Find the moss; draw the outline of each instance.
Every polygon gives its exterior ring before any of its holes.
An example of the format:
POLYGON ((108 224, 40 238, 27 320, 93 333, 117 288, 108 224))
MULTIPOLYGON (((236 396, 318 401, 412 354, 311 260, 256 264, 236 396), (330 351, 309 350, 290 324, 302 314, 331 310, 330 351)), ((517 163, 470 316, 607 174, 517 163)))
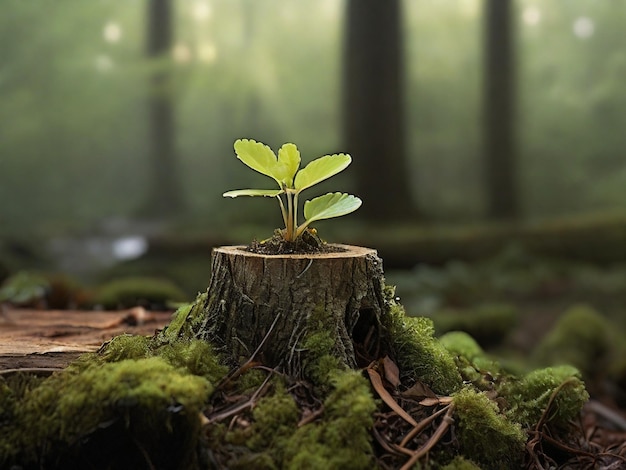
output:
POLYGON ((182 340, 157 349, 154 354, 164 359, 170 364, 176 368, 185 370, 191 374, 204 377, 214 383, 218 381, 227 374, 228 370, 225 366, 220 363, 218 357, 215 353, 211 344, 205 341, 196 339, 187 341, 182 340))
POLYGON ((107 309, 126 308, 137 306, 164 308, 171 302, 181 302, 188 299, 181 289, 170 281, 158 278, 144 277, 129 277, 129 278, 113 280, 100 287, 96 293, 93 300, 94 304, 102 306, 107 309))
MULTIPOLYGON (((161 456, 166 451, 185 462, 195 455, 200 423, 199 414, 213 389, 211 383, 204 378, 178 371, 162 358, 154 357, 140 360, 128 359, 113 363, 94 363, 89 367, 67 369, 44 380, 39 386, 26 390, 13 410, 13 418, 0 435, 0 449, 12 448, 10 454, 4 456, 5 462, 26 464, 47 462, 53 468, 52 462, 85 458, 87 452, 102 452, 102 449, 92 449, 83 442, 96 442, 104 449, 109 444, 112 448, 136 441, 133 452, 138 455, 137 445, 153 456, 161 456)), ((165 463, 174 457, 163 456, 165 463)))
POLYGON ((285 392, 283 387, 279 387, 274 395, 263 398, 253 410, 254 425, 252 429, 253 433, 245 444, 254 452, 261 452, 271 448, 273 461, 279 462, 283 461, 283 454, 286 442, 293 434, 299 418, 299 410, 293 398, 285 392))
POLYGON ((220 363, 219 358, 215 353, 211 344, 205 341, 196 339, 189 340, 183 339, 169 343, 165 343, 157 339, 135 335, 121 335, 114 338, 103 346, 97 356, 87 356, 87 361, 91 360, 109 362, 116 362, 127 359, 139 359, 157 356, 162 358, 169 364, 190 374, 204 377, 213 383, 218 381, 229 372, 226 367, 220 363))
POLYGON ((471 361, 484 357, 485 353, 476 341, 468 333, 461 331, 454 331, 446 334, 439 338, 442 345, 451 353, 458 356, 462 356, 471 361))
POLYGON ((101 462, 93 468, 144 468, 146 455, 160 462, 160 468, 194 468, 200 429, 200 412, 213 390, 213 385, 227 373, 209 343, 195 339, 166 342, 160 337, 121 335, 104 344, 98 353, 83 355, 63 371, 29 386, 6 385, 0 389, 0 405, 7 406, 9 417, 0 421, 0 431, 8 430, 8 438, 0 438, 0 468, 6 463, 35 464, 57 469, 80 461, 84 467, 92 467, 92 460, 101 462), (127 455, 121 463, 114 460, 121 454, 127 455))
POLYGON ((303 375, 314 383, 321 386, 328 386, 332 373, 341 367, 341 363, 338 357, 332 354, 335 347, 335 341, 328 330, 329 319, 333 317, 322 308, 318 308, 313 310, 307 322, 306 329, 306 333, 301 342, 301 346, 303 351, 303 361, 302 365, 303 375))
POLYGON ((99 358, 106 362, 115 362, 126 359, 141 359, 148 356, 150 352, 150 337, 138 335, 123 334, 114 338, 102 346, 99 358))
POLYGON ((541 364, 548 365, 569 364, 579 369, 586 378, 594 377, 598 372, 598 365, 610 363, 609 358, 612 352, 611 327, 606 319, 592 308, 580 305, 572 307, 566 311, 549 334, 543 340, 536 350, 534 359, 541 364))
POLYGON ((207 291, 199 294, 193 303, 187 304, 179 307, 173 315, 172 320, 158 335, 158 339, 165 343, 170 343, 180 338, 185 339, 190 339, 195 337, 195 333, 198 329, 205 318, 204 308, 207 304, 209 300, 207 291))
POLYGON ((459 331, 453 331, 446 334, 439 338, 440 342, 449 352, 455 356, 456 362, 464 381, 471 381, 478 389, 485 390, 492 388, 492 381, 502 373, 501 367, 488 356, 471 336, 465 332, 459 331))
POLYGON ((382 318, 383 327, 387 329, 395 361, 400 369, 403 382, 420 380, 429 385, 433 391, 439 394, 449 394, 460 389, 462 385, 462 380, 452 356, 434 336, 434 328, 431 320, 423 317, 407 317, 402 307, 394 301, 388 299, 389 313, 382 318))
POLYGON ((324 412, 321 422, 311 423, 297 429, 286 445, 284 469, 354 469, 371 468, 373 464, 373 452, 371 444, 371 429, 373 425, 373 414, 376 409, 376 403, 371 394, 369 384, 358 371, 341 371, 334 374, 332 379, 333 389, 324 402, 324 412))
MULTIPOLYGON (((3 377, 0 377, 0 433, 3 432, 3 427, 9 427, 6 423, 11 423, 14 418, 14 412, 17 399, 15 391, 8 385, 3 377)), ((0 468, 4 467, 5 460, 13 451, 11 443, 7 438, 0 438, 0 468)))
POLYGON ((457 437, 459 442, 461 454, 478 463, 486 469, 513 468, 521 462, 526 436, 519 424, 511 421, 499 411, 497 405, 484 394, 469 387, 464 387, 453 396, 457 421, 457 437))
POLYGON ((260 387, 263 383, 267 376, 267 372, 255 368, 246 370, 242 375, 240 375, 237 379, 235 384, 237 393, 242 394, 251 394, 260 387))
POLYGON ((564 427, 572 419, 580 413, 582 407, 589 397, 578 371, 570 366, 559 366, 532 371, 520 380, 510 380, 503 384, 499 391, 508 403, 507 416, 526 427, 533 427, 538 423, 552 398, 553 402, 550 406, 547 422, 556 427, 564 427))
POLYGON ((441 470, 481 470, 481 467, 474 463, 470 460, 468 460, 461 456, 457 456, 447 465, 443 466, 441 470))
POLYGON ((274 390, 272 394, 261 399, 252 412, 251 423, 228 432, 224 426, 209 430, 209 445, 219 447, 224 443, 239 450, 232 453, 227 468, 298 469, 354 469, 371 468, 374 462, 371 441, 371 431, 376 403, 371 394, 369 383, 358 371, 336 369, 329 381, 332 390, 325 396, 316 397, 324 403, 320 408, 322 412, 318 420, 298 427, 300 410, 295 400, 286 390, 280 379, 273 379, 274 390))

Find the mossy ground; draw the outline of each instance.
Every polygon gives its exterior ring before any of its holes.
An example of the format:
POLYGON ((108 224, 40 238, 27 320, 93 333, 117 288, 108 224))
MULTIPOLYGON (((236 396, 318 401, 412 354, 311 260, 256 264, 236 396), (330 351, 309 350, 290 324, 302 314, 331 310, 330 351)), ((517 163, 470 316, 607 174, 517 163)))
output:
MULTIPOLYGON (((297 380, 253 362, 234 372, 223 366, 209 343, 193 339, 190 326, 202 321, 201 308, 209 293, 204 293, 192 304, 180 308, 167 328, 153 337, 121 336, 104 345, 98 353, 84 356, 67 369, 46 378, 18 375, 0 378, 0 468, 18 465, 24 468, 67 468, 68 462, 80 462, 87 468, 218 468, 359 469, 402 464, 408 457, 390 454, 373 431, 383 425, 411 430, 405 422, 400 428, 386 404, 376 396, 363 371, 345 370, 330 353, 329 335, 324 330, 324 311, 320 309, 311 318, 302 345, 308 352, 302 378, 297 380)), ((452 431, 418 465, 422 468, 507 468, 522 461, 528 431, 542 420, 556 432, 567 433, 569 421, 577 415, 588 396, 577 370, 571 367, 546 368, 517 376, 499 365, 467 334, 450 333, 440 340, 435 338, 433 322, 426 318, 408 318, 388 288, 386 302, 389 311, 380 321, 390 340, 389 357, 398 366, 399 384, 384 382, 390 394, 420 419, 443 406, 421 405, 404 393, 421 384, 441 397, 452 397, 445 403, 453 413, 452 431)))

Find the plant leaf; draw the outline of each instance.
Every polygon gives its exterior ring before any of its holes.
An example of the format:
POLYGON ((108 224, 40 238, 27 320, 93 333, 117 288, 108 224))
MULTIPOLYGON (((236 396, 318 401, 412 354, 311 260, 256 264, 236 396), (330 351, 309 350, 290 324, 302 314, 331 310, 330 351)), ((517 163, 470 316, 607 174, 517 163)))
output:
POLYGON ((241 190, 234 190, 223 193, 223 197, 229 197, 234 198, 240 196, 257 196, 274 197, 284 192, 283 190, 276 190, 254 189, 243 189, 241 190))
POLYGON ((301 161, 301 157, 296 145, 292 143, 286 143, 279 149, 278 156, 278 169, 277 176, 279 176, 284 185, 290 188, 293 188, 293 181, 301 161))
POLYGON ((251 168, 260 173, 275 179, 282 189, 281 178, 281 173, 276 155, 267 145, 250 139, 239 139, 234 144, 234 148, 238 159, 251 168))
POLYGON ((301 170, 297 173, 294 186, 296 190, 301 191, 318 183, 340 172, 344 169, 351 163, 351 159, 350 155, 344 154, 335 154, 321 157, 309 163, 301 170))
POLYGON ((337 193, 328 193, 305 202, 304 207, 304 214, 307 224, 316 220, 320 220, 338 217, 348 214, 356 210, 361 206, 362 202, 358 197, 345 193, 335 192, 337 193))

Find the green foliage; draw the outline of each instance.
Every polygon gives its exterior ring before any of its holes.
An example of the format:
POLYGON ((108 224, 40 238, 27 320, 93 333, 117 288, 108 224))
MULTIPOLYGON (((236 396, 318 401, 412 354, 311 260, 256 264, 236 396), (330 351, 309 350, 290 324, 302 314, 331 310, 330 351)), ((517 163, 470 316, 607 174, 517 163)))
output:
POLYGON ((186 296, 179 287, 167 280, 148 277, 128 277, 130 278, 117 279, 105 284, 98 289, 93 301, 96 305, 100 305, 108 309, 131 307, 139 305, 149 307, 155 306, 163 308, 172 302, 181 302, 187 300, 186 296))
POLYGON ((520 463, 526 437, 519 424, 511 421, 499 411, 495 402, 489 399, 485 393, 479 392, 469 387, 464 387, 453 396, 458 429, 457 437, 460 445, 462 455, 467 456, 486 469, 514 468, 520 463))
POLYGON ((299 171, 301 157, 297 147, 291 143, 284 144, 279 150, 277 157, 269 147, 253 140, 241 139, 235 142, 234 146, 237 157, 249 167, 275 180, 280 189, 274 190, 245 189, 225 192, 223 197, 254 196, 276 197, 279 202, 285 226, 281 233, 286 241, 295 241, 311 222, 346 215, 358 209, 361 204, 360 198, 344 193, 328 193, 305 202, 304 207, 305 223, 298 225, 298 199, 301 192, 343 171, 351 162, 351 156, 344 154, 327 155, 314 160, 299 171))
POLYGON ((387 301, 389 305, 389 314, 383 317, 384 326, 388 332, 391 340, 395 360, 399 368, 403 380, 413 381, 418 380, 422 381, 432 388, 434 392, 445 395, 461 389, 462 381, 452 356, 434 336, 434 329, 432 320, 422 317, 407 317, 402 306, 396 303, 391 296, 387 301))

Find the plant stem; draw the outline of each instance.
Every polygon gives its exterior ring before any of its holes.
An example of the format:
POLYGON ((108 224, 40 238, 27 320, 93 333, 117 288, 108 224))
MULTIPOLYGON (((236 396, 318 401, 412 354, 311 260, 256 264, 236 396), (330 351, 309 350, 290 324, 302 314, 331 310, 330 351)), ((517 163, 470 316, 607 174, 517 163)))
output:
POLYGON ((287 189, 286 194, 288 206, 288 215, 287 222, 285 239, 288 241, 293 241, 295 237, 294 238, 293 215, 293 194, 287 189))
POLYGON ((285 207, 282 199, 280 195, 276 195, 277 199, 278 199, 282 215, 285 226, 287 227, 288 223, 288 215, 285 209, 285 207))
POLYGON ((293 202, 294 202, 293 215, 293 224, 294 240, 297 239, 298 235, 298 219, 297 221, 298 215, 298 192, 295 192, 293 202))

